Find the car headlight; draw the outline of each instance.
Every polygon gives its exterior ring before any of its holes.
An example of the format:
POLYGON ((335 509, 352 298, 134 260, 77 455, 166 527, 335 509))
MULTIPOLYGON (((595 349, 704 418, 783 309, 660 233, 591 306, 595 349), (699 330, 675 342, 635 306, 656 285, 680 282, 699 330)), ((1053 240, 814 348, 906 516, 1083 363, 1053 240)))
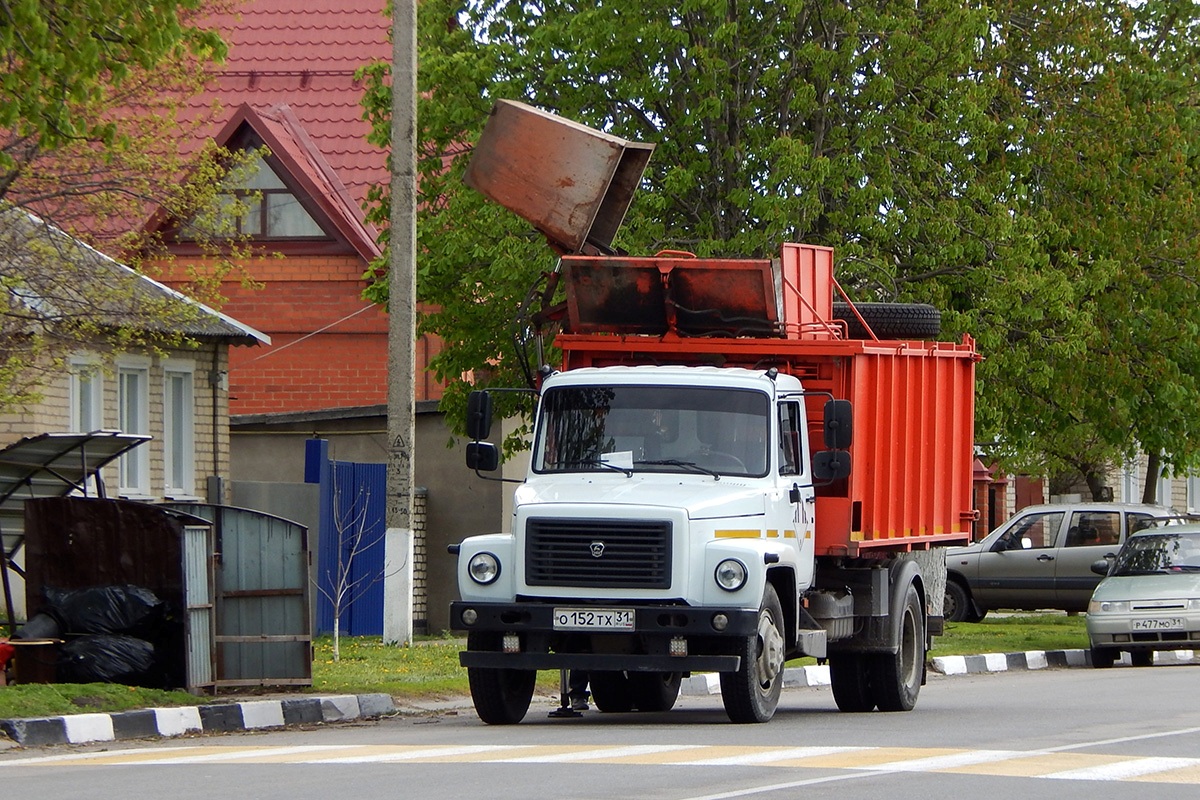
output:
POLYGON ((745 564, 735 559, 725 559, 718 564, 715 571, 714 577, 718 585, 723 589, 731 592, 739 590, 746 582, 748 574, 745 564))
POLYGON ((1188 602, 1188 606, 1189 610, 1200 610, 1200 598, 1191 598, 1188 602))
POLYGON ((1091 614, 1102 613, 1120 613, 1129 611, 1129 601, 1103 601, 1091 600, 1089 603, 1087 613, 1091 614))
POLYGON ((488 552, 481 552, 472 556, 468 564, 468 574, 477 584, 486 585, 493 583, 500 576, 501 566, 499 560, 492 554, 488 552))

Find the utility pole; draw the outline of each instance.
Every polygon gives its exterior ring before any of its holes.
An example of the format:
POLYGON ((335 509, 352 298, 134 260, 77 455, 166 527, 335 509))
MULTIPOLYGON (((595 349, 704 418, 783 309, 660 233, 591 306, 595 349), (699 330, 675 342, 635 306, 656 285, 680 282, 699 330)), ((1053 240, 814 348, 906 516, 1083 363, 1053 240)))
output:
POLYGON ((414 548, 413 515, 415 432, 414 376, 415 372, 416 146, 416 77, 417 71, 416 0, 394 0, 392 25, 393 43, 391 143, 391 182, 388 328, 388 441, 384 605, 384 643, 410 644, 413 633, 413 560, 414 548))

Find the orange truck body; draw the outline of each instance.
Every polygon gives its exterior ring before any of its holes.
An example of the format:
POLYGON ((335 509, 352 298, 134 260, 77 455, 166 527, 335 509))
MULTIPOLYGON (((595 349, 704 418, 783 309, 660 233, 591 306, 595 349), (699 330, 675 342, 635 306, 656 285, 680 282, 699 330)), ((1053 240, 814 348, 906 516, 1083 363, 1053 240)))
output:
MULTIPOLYGON (((974 370, 979 357, 970 336, 960 342, 845 339, 845 326, 833 319, 834 278, 832 249, 800 244, 787 244, 779 261, 744 259, 698 259, 674 255, 646 258, 607 256, 566 256, 561 264, 567 293, 567 330, 554 339, 563 352, 563 368, 650 364, 713 365, 777 370, 799 377, 808 391, 821 391, 853 403, 854 444, 850 448, 852 471, 849 479, 817 490, 817 555, 864 555, 869 551, 905 551, 968 543, 975 513, 972 509, 974 370), (739 321, 759 335, 738 336, 732 328, 707 335, 679 335, 679 308, 721 308, 721 319, 739 321)), ((819 448, 822 396, 809 397, 810 443, 819 448)))

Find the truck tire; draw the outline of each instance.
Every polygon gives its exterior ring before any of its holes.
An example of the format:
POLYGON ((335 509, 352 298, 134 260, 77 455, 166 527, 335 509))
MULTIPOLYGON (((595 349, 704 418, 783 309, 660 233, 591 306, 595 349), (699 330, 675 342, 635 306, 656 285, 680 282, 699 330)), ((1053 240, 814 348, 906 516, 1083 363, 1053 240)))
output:
POLYGON ((682 678, 682 672, 633 672, 628 675, 629 686, 634 705, 639 712, 656 712, 669 711, 674 705, 680 693, 682 678))
POLYGON ((896 653, 879 653, 871 655, 872 662, 871 687, 879 710, 888 712, 912 710, 915 706, 920 689, 925 666, 926 642, 924 613, 916 587, 910 584, 907 588, 901 610, 900 639, 896 653))
POLYGON ((723 703, 730 721, 737 723, 765 722, 771 719, 777 707, 783 685, 786 642, 783 635, 783 612, 777 593, 771 584, 767 584, 759 610, 757 633, 741 640, 738 650, 741 660, 738 671, 719 673, 723 703))
POLYGON ((853 652, 830 654, 829 665, 832 693, 839 710, 848 713, 858 713, 869 712, 875 709, 876 701, 871 689, 869 662, 866 655, 853 652))
MULTIPOLYGON (((495 669, 468 668, 468 680, 473 703, 478 715, 483 722, 490 725, 505 725, 519 723, 527 713, 532 697, 536 680, 537 670, 495 669)), ((467 650, 496 651, 500 649, 500 634, 473 632, 468 635, 467 650)))
MULTIPOLYGON (((868 303, 853 304, 863 319, 879 339, 935 339, 940 334, 940 311, 932 305, 904 303, 868 303)), ((847 303, 834 302, 833 307, 833 318, 846 322, 848 339, 870 339, 869 334, 847 303)))
POLYGON ((601 671, 589 673, 589 683, 593 702, 601 712, 619 713, 632 711, 633 707, 633 696, 629 680, 624 672, 601 671))

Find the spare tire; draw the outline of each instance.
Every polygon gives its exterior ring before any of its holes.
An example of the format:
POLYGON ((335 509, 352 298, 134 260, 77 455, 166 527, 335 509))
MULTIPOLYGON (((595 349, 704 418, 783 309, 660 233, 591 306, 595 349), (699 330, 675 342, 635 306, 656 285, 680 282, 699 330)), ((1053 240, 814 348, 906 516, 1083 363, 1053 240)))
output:
MULTIPOLYGON (((930 304, 877 303, 854 303, 854 306, 878 339, 927 339, 936 338, 940 332, 940 311, 930 304)), ((847 303, 834 302, 833 307, 833 318, 846 322, 848 339, 867 339, 872 338, 847 303)))

